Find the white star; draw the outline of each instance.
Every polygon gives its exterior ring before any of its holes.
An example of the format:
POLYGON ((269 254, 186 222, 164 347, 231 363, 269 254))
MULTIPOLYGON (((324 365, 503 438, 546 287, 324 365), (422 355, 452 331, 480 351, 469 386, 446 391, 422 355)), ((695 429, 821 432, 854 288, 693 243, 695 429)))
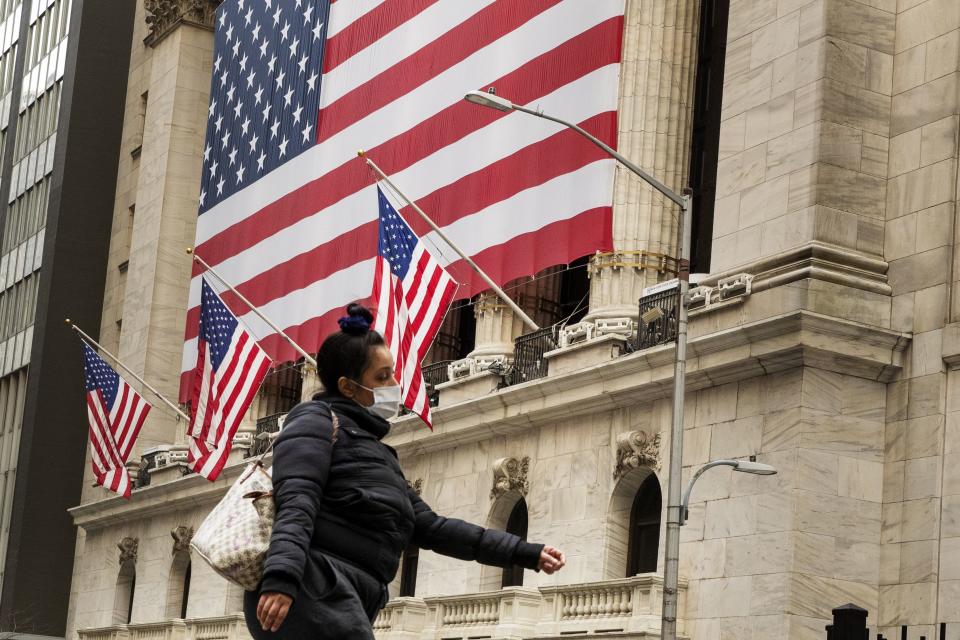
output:
POLYGON ((254 134, 249 142, 250 146, 250 151, 251 155, 255 152, 257 144, 259 140, 259 137, 258 137, 255 132, 254 134))
POLYGON ((270 103, 266 103, 266 105, 262 113, 263 113, 263 119, 266 123, 269 119, 272 106, 270 103))
POLYGON ((280 123, 278 119, 275 119, 273 123, 270 128, 271 130, 271 139, 276 138, 278 134, 278 130, 280 123))
POLYGON ((211 148, 209 144, 207 144, 204 150, 204 162, 206 162, 209 160, 209 156, 211 151, 211 148))
POLYGON ((219 132, 221 128, 223 118, 221 113, 214 123, 216 132, 219 133, 219 132))
POLYGON ((305 23, 309 23, 312 19, 312 13, 314 8, 313 6, 309 6, 304 13, 304 21, 305 23))
POLYGON ((279 146, 279 157, 281 158, 285 156, 286 152, 286 148, 289 142, 285 136, 281 142, 279 146))
POLYGON ((305 73, 306 68, 306 64, 310 57, 306 54, 304 54, 299 61, 298 65, 300 69, 300 73, 305 73))
POLYGON ((273 8, 272 7, 272 0, 265 0, 265 4, 267 9, 273 8))
POLYGON ((217 188, 218 196, 222 194, 224 183, 225 185, 225 180, 222 176, 217 184, 217 188))
POLYGON ((226 131, 224 136, 222 139, 222 149, 226 149, 229 143, 230 134, 230 130, 226 131))
POLYGON ((303 110, 302 104, 298 106, 293 112, 293 120, 294 124, 299 124, 301 115, 303 110))
POLYGON ((242 106, 242 102, 238 101, 234 109, 236 119, 239 119, 241 115, 242 106))
POLYGON ((215 159, 214 161, 210 167, 210 177, 211 179, 216 176, 216 172, 218 168, 218 163, 215 159))
POLYGON ((226 32, 226 38, 229 43, 233 38, 233 28, 232 24, 230 24, 226 32))
POLYGON ((245 16, 245 22, 248 27, 250 25, 252 20, 253 9, 251 6, 245 16))
POLYGON ((226 17, 226 11, 222 12, 219 19, 220 25, 221 27, 225 25, 226 17))
POLYGON ((245 117, 244 121, 241 126, 243 136, 244 135, 245 136, 248 132, 250 121, 249 117, 245 117))
POLYGON ((221 75, 221 87, 225 87, 227 83, 229 76, 228 71, 225 69, 223 73, 221 75))
POLYGON ((259 38, 259 34, 261 27, 260 23, 258 21, 252 31, 252 42, 256 43, 259 38))
POLYGON ((265 37, 264 39, 260 46, 261 59, 262 59, 266 56, 268 45, 266 38, 265 37))
POLYGON ((297 53, 297 49, 299 45, 299 38, 295 37, 290 46, 290 57, 295 58, 297 53))
POLYGON ((222 63, 222 55, 218 55, 217 59, 215 61, 214 65, 214 69, 215 73, 219 72, 221 63, 222 63))
POLYGON ((313 28, 312 32, 314 39, 321 40, 321 32, 323 27, 325 23, 319 23, 313 28))
POLYGON ((307 81, 308 87, 308 93, 313 90, 314 90, 316 81, 319 77, 317 73, 314 71, 307 81))
POLYGON ((294 91, 291 87, 284 96, 285 104, 285 106, 289 107, 291 103, 291 99, 294 93, 294 91))
POLYGON ((255 105, 259 105, 261 101, 263 92, 263 88, 262 85, 258 85, 258 89, 254 95, 255 95, 255 105))
POLYGON ((238 56, 241 43, 239 39, 239 37, 234 44, 232 49, 233 57, 235 58, 238 56))
POLYGON ((276 86, 277 90, 281 89, 282 88, 285 77, 285 71, 281 70, 276 79, 276 86))
POLYGON ((243 177, 245 170, 244 166, 242 165, 241 165, 237 173, 237 182, 238 186, 243 180, 243 177))
POLYGON ((242 72, 245 72, 248 59, 248 57, 246 53, 244 53, 244 54, 240 61, 240 67, 242 72))
POLYGON ((302 0, 295 0, 295 7, 299 9, 300 7, 301 9, 302 1, 302 0))
POLYGON ((274 73, 274 69, 277 58, 276 55, 272 55, 270 61, 268 61, 268 68, 269 72, 271 75, 274 73))
POLYGON ((281 42, 286 41, 287 37, 288 37, 289 27, 289 23, 285 22, 284 26, 281 30, 281 42))
POLYGON ((275 25, 275 26, 279 24, 279 21, 281 16, 282 10, 280 6, 278 5, 277 9, 273 17, 275 25))
POLYGON ((230 88, 227 92, 227 104, 229 104, 233 102, 236 88, 234 84, 231 84, 230 88))
POLYGON ((238 151, 236 147, 237 146, 234 146, 228 156, 230 159, 230 166, 233 166, 236 162, 236 158, 238 151))
POLYGON ((248 89, 252 89, 256 74, 255 70, 252 67, 250 73, 247 78, 248 85, 248 89))
POLYGON ((310 141, 310 137, 312 126, 308 121, 305 128, 302 133, 303 135, 303 141, 304 145, 310 141))
POLYGON ((206 194, 205 190, 202 190, 200 195, 199 202, 200 206, 203 206, 205 201, 206 194))
POLYGON ((257 160, 258 166, 258 171, 262 171, 264 166, 264 164, 266 157, 266 155, 262 150, 261 153, 257 160))
POLYGON ((213 118, 211 117, 215 114, 217 103, 215 98, 211 103, 210 107, 209 108, 209 117, 213 118))

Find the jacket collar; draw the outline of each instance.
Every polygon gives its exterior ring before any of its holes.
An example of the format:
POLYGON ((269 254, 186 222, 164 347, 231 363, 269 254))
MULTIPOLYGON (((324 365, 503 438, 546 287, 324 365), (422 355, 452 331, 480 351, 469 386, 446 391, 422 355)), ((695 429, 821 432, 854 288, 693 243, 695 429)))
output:
POLYGON ((327 403, 339 414, 352 420, 361 428, 375 436, 379 440, 386 436, 390 429, 390 423, 383 419, 370 413, 367 409, 354 401, 338 394, 324 392, 316 395, 312 399, 327 403))

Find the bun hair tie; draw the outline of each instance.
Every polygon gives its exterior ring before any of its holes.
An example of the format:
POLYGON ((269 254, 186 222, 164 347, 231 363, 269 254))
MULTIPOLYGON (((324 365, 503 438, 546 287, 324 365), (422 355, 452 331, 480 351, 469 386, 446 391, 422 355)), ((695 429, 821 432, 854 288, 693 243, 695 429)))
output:
POLYGON ((362 335, 370 331, 370 322, 362 316, 358 315, 350 315, 339 318, 338 323, 342 332, 353 335, 362 335))

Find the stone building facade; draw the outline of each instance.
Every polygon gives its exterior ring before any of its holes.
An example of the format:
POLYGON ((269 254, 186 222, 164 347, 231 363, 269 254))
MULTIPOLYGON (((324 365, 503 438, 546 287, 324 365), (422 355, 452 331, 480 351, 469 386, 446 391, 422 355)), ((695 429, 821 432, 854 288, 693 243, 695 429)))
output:
MULTIPOLYGON (((685 480, 710 459, 753 457, 778 469, 772 478, 712 469, 696 487, 681 543, 681 630, 692 640, 821 639, 830 608, 851 601, 869 609, 871 624, 890 638, 904 624, 912 637, 932 637, 938 622, 960 628, 960 349, 960 262, 956 260, 960 101, 960 4, 953 0, 735 0, 705 4, 691 0, 627 0, 619 113, 621 151, 678 190, 687 183, 699 117, 717 123, 716 182, 698 186, 713 205, 712 219, 702 212, 694 261, 705 274, 693 292, 683 453, 685 480), (702 58, 725 58, 719 113, 703 107, 702 58), (706 30, 725 34, 718 47, 707 47, 706 30)), ((623 638, 658 637, 662 594, 663 538, 674 351, 670 342, 635 343, 643 288, 670 279, 677 242, 676 210, 622 170, 615 181, 615 253, 590 257, 589 312, 537 360, 536 376, 511 377, 512 342, 523 330, 510 312, 480 296, 472 355, 450 367, 451 379, 440 383, 432 433, 411 416, 398 419, 387 441, 398 450, 407 476, 437 511, 496 527, 516 526, 522 511, 528 537, 565 549, 569 565, 561 574, 513 576, 420 551, 391 588, 399 595, 376 621, 379 638, 543 638, 604 632, 623 638), (637 516, 660 499, 660 516, 637 516)), ((192 241, 213 41, 204 2, 165 2, 138 6, 102 331, 106 343, 172 395, 177 382, 189 265, 180 253, 192 241)), ((181 473, 177 445, 184 427, 157 410, 141 436, 141 451, 154 457, 144 485, 128 503, 85 486, 82 503, 71 511, 78 530, 68 638, 244 638, 239 593, 186 551, 183 541, 240 472, 240 459, 215 483, 181 473)), ((253 411, 239 444, 249 443, 255 420, 277 409, 265 405, 253 411)), ((303 370, 303 395, 316 387, 315 375, 303 370)))

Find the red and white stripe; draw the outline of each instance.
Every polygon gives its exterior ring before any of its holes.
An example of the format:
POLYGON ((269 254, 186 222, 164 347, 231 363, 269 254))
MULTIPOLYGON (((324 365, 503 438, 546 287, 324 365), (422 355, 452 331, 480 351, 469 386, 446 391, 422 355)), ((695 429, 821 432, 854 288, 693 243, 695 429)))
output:
POLYGON ((150 410, 150 405, 121 378, 115 403, 112 411, 105 405, 101 392, 97 390, 87 392, 87 408, 92 455, 91 462, 96 481, 100 485, 117 494, 129 498, 132 486, 125 464, 131 452, 135 441, 150 410))
POLYGON ((190 437, 190 447, 188 455, 188 465, 197 473, 212 481, 216 480, 226 463, 232 446, 232 442, 246 411, 257 392, 271 365, 270 358, 245 329, 239 323, 231 341, 228 356, 221 364, 219 370, 214 370, 206 343, 200 340, 195 390, 192 399, 193 414, 188 433, 190 437))
POLYGON ((395 365, 403 395, 403 404, 432 428, 429 401, 421 371, 421 364, 440 326, 457 289, 457 284, 425 247, 423 240, 419 241, 411 259, 411 266, 402 282, 392 273, 388 260, 378 257, 373 297, 377 302, 377 314, 374 327, 382 334, 395 359, 395 365))
MULTIPOLYGON (((469 91, 494 86, 498 94, 577 123, 612 146, 616 146, 616 111, 625 0, 355 0, 331 4, 316 146, 199 216, 196 251, 306 350, 315 351, 347 302, 367 299, 376 271, 377 231, 375 180, 355 152, 362 148, 496 281, 502 283, 612 246, 613 160, 568 129, 518 113, 502 113, 468 104, 461 99, 469 91)), ((180 398, 188 398, 196 355, 201 273, 196 264, 190 294, 180 398)), ((250 312, 241 318, 262 339, 260 344, 278 360, 295 358, 292 349, 250 312)), ((439 256, 441 265, 462 285, 458 295, 471 296, 487 287, 463 262, 439 256)), ((444 243, 407 210, 400 210, 415 232, 442 247, 444 243)), ((237 307, 233 294, 223 294, 225 304, 237 307)))

